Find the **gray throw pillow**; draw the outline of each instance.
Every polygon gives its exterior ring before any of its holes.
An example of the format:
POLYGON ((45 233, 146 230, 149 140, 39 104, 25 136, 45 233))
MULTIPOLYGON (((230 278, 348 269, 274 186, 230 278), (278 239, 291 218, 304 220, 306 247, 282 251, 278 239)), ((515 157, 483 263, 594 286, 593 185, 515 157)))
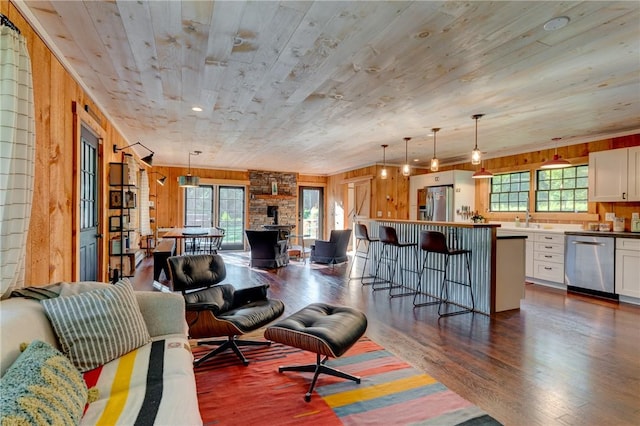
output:
POLYGON ((58 338, 63 352, 81 372, 87 372, 150 342, 151 339, 138 305, 131 284, 126 280, 121 280, 115 284, 76 295, 45 300, 41 302, 58 338))

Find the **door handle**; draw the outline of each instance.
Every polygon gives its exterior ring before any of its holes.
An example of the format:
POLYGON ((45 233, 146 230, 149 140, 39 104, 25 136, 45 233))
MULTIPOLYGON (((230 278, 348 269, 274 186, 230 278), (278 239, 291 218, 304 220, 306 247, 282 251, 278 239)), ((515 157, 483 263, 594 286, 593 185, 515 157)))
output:
POLYGON ((593 242, 583 241, 573 241, 572 243, 576 245, 590 245, 599 246, 603 246, 606 244, 602 243, 593 242))
POLYGON ((624 200, 628 199, 626 197, 626 192, 623 192, 622 195, 622 199, 624 200))
POLYGON ((94 236, 98 239, 99 239, 103 238, 103 234, 99 234, 101 233, 97 234, 94 236))

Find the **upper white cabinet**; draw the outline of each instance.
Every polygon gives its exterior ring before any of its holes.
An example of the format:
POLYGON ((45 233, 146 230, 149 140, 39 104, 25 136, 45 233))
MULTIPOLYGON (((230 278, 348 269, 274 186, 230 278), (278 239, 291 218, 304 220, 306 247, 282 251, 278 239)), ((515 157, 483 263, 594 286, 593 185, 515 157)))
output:
POLYGON ((589 153, 589 201, 613 202, 618 201, 640 201, 640 147, 634 147, 589 153))

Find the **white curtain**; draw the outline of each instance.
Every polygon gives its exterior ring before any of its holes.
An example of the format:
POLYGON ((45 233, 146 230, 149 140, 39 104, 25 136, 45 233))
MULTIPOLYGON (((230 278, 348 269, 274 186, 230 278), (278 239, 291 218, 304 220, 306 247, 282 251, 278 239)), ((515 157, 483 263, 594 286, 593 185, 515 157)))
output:
POLYGON ((139 185, 140 189, 140 232, 142 236, 152 235, 152 232, 150 224, 149 185, 149 179, 148 174, 146 170, 142 170, 140 176, 140 181, 139 185))
POLYGON ((26 246, 32 203, 34 184, 35 144, 35 125, 31 65, 25 38, 14 28, 10 27, 4 16, 0 16, 1 20, 0 25, 0 277, 1 283, 0 294, 5 295, 12 289, 24 287, 26 246))

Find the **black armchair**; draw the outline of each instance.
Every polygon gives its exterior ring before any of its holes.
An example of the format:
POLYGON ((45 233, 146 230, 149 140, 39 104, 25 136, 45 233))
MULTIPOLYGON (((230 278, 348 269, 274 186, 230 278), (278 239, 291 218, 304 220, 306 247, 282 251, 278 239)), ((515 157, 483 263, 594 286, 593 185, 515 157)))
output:
POLYGON ((335 264, 344 262, 348 260, 347 249, 351 235, 352 230, 350 229, 344 230, 331 230, 330 241, 316 240, 314 245, 311 246, 311 253, 310 260, 313 262, 329 264, 335 264))
POLYGON ((268 285, 258 286, 236 290, 231 284, 218 284, 226 278, 226 268, 222 258, 217 254, 174 256, 167 259, 173 291, 181 291, 186 302, 186 319, 189 326, 190 338, 199 339, 226 336, 227 340, 198 341, 198 345, 218 345, 218 347, 193 362, 195 367, 227 349, 232 349, 245 365, 249 363, 240 350, 238 346, 270 345, 270 341, 237 340, 237 336, 258 329, 279 317, 284 311, 284 304, 279 300, 266 298, 268 285))
POLYGON ((251 254, 251 259, 250 263, 251 267, 272 268, 276 268, 284 266, 289 263, 288 245, 288 240, 279 240, 279 230, 246 230, 245 232, 250 246, 251 254))

